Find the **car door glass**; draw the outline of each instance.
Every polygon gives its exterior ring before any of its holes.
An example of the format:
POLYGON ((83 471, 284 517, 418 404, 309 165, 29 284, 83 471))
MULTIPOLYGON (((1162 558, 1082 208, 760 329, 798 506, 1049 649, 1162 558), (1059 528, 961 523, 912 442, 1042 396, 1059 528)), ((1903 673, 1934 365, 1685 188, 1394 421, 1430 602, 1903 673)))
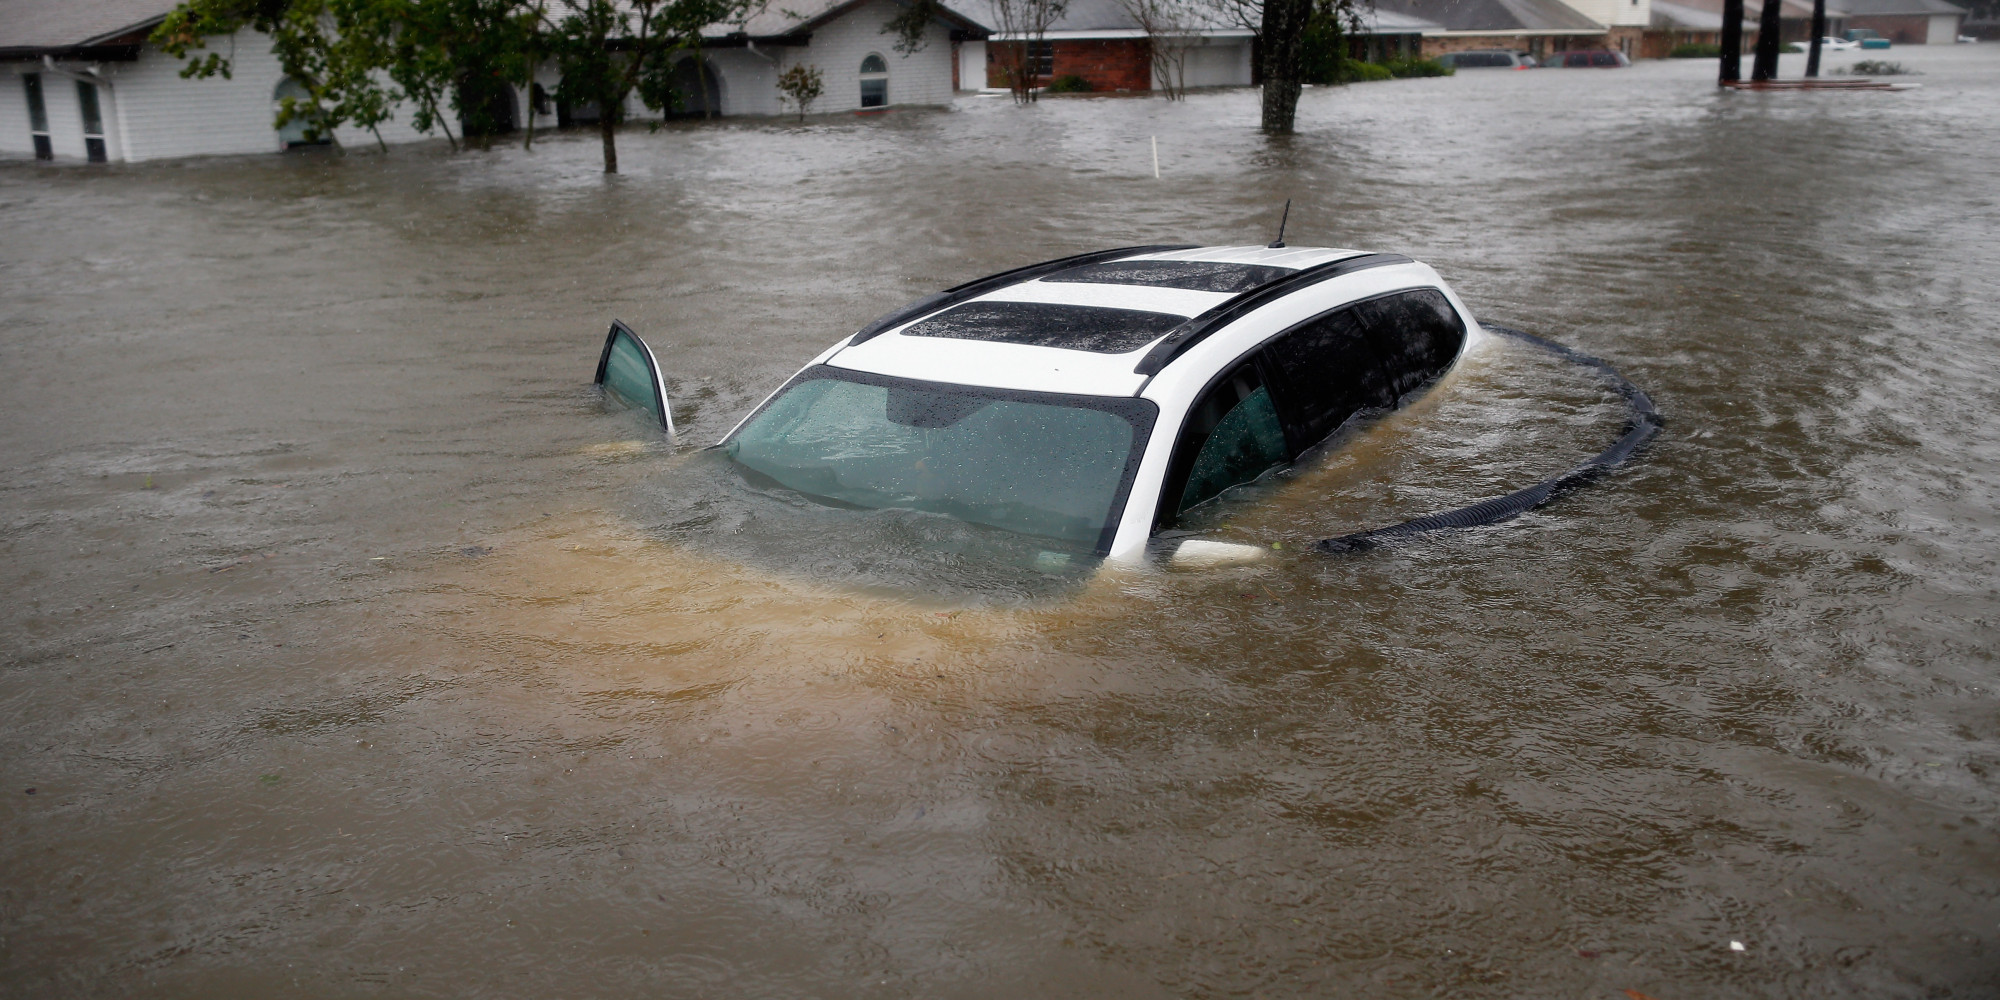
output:
POLYGON ((1267 351, 1281 381, 1279 403, 1287 432, 1295 451, 1303 451, 1324 439, 1361 408, 1392 406, 1397 396, 1386 379, 1375 347, 1351 308, 1320 316, 1280 336, 1267 351))
POLYGON ((1214 497, 1231 487, 1254 479, 1267 470, 1289 460, 1285 436, 1269 392, 1258 377, 1254 366, 1246 365, 1216 386, 1193 410, 1179 447, 1194 452, 1175 511, 1184 511, 1214 497))
POLYGON ((1381 361, 1391 401, 1414 391, 1443 372, 1459 354, 1465 335, 1464 323, 1444 295, 1435 289, 1421 289, 1386 296, 1356 305, 1355 313, 1381 361))
POLYGON ((606 399, 622 406, 643 409, 652 415, 669 435, 675 432, 665 387, 660 375, 656 359, 648 346, 622 322, 615 322, 608 333, 595 380, 604 390, 606 399))

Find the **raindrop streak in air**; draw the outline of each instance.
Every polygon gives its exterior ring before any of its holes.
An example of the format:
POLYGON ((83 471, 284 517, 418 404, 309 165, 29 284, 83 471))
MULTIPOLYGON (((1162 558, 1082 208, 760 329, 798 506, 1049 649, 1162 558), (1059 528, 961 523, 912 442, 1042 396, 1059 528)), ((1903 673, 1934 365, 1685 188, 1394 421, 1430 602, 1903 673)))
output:
POLYGON ((950 111, 628 130, 619 177, 602 177, 593 135, 548 136, 527 153, 257 157, 90 169, 0 163, 1 546, 0 771, 0 993, 9 996, 1617 996, 1978 996, 2000 987, 1996 668, 1995 198, 2000 47, 1900 50, 1925 86, 1898 94, 1717 94, 1700 59, 1617 70, 1477 74, 1307 91, 1298 137, 1260 138, 1253 92, 1157 100, 962 100, 950 111), (1124 571, 933 516, 838 510, 742 482, 715 453, 669 448, 635 416, 602 411, 587 383, 608 321, 622 317, 660 352, 686 443, 708 444, 809 357, 874 316, 935 289, 1040 258, 1153 241, 1264 243, 1289 196, 1288 243, 1404 252, 1435 265, 1478 313, 1607 357, 1656 397, 1671 423, 1640 463, 1513 523, 1333 560, 1304 543, 1528 484, 1604 446, 1621 411, 1588 374, 1497 344, 1412 407, 1355 430, 1318 462, 1249 487, 1194 520, 1206 538, 1278 547, 1253 567, 1124 571))

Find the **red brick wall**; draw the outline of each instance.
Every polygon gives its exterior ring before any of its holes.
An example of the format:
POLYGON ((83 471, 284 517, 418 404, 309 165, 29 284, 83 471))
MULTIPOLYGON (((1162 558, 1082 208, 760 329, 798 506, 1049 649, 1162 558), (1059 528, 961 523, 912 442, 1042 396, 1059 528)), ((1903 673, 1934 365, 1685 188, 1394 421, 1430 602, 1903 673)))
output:
MULTIPOLYGON (((1145 39, 1116 39, 1112 40, 1059 40, 1053 42, 1053 76, 1036 80, 1038 85, 1045 85, 1054 77, 1076 75, 1089 81, 1094 92, 1145 91, 1152 89, 1149 45, 1145 39)), ((1017 43, 994 43, 988 45, 987 87, 1006 87, 1008 83, 1006 68, 1013 57, 1010 51, 1017 43)))
POLYGON ((1144 39, 1058 41, 1054 43, 1054 75, 1058 77, 1076 75, 1088 80, 1094 91, 1146 91, 1151 89, 1152 77, 1149 43, 1144 39))

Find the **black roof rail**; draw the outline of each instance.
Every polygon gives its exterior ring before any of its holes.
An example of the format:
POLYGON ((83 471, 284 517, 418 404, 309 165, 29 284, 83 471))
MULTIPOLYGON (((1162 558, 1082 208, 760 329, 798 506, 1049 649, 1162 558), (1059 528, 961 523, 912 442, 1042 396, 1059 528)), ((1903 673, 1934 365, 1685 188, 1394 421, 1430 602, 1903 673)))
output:
POLYGON ((1142 254, 1193 249, 1197 244, 1138 246, 1091 252, 1020 267, 955 286, 915 301, 866 325, 850 339, 847 346, 863 343, 890 329, 947 306, 968 300, 995 289, 1073 267, 1125 258, 1142 254))
POLYGON ((1378 253, 1355 256, 1304 268, 1254 287, 1186 321, 1155 345, 1134 368, 1135 374, 1154 376, 1179 355, 1247 313, 1308 286, 1370 268, 1415 263, 1412 258, 1399 254, 1378 253))

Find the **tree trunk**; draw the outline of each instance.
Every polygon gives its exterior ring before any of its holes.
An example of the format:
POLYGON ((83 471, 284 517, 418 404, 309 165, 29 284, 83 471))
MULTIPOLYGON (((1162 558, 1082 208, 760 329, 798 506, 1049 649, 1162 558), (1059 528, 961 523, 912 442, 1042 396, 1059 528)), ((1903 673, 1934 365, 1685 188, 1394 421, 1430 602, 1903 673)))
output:
POLYGON ((1752 81, 1766 81, 1777 79, 1782 29, 1781 22, 1782 0, 1763 0, 1758 39, 1752 73, 1752 81))
POLYGON ((615 124, 610 114, 606 113, 601 105, 599 121, 604 165, 603 172, 607 174, 618 173, 617 151, 615 140, 615 124))
POLYGON ((1744 0, 1723 0, 1722 23, 1720 44, 1721 48, 1719 82, 1730 83, 1741 80, 1741 59, 1742 33, 1741 28, 1744 10, 1744 0))
POLYGON ((1818 78, 1822 45, 1827 30, 1825 0, 1814 0, 1808 61, 1805 76, 1809 78, 1818 78))
POLYGON ((1265 0, 1261 36, 1263 54, 1262 81, 1262 129, 1271 133, 1291 133, 1294 129, 1296 106, 1301 89, 1302 37, 1311 8, 1311 0, 1265 0))

